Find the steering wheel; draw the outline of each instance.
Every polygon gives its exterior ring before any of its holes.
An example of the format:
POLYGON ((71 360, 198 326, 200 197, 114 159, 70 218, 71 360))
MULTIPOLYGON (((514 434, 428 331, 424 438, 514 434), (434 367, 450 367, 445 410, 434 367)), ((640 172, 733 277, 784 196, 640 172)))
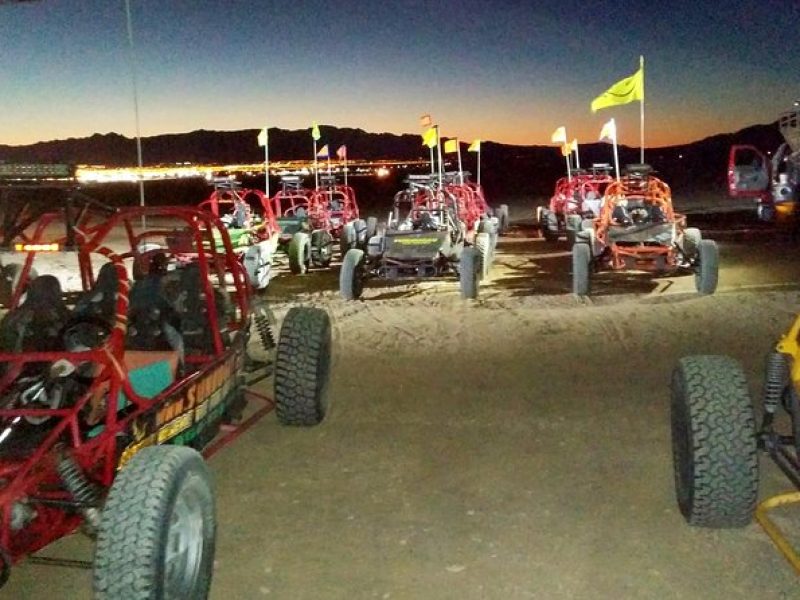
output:
POLYGON ((86 315, 73 318, 59 331, 59 336, 62 340, 67 351, 75 352, 93 349, 102 345, 110 336, 113 330, 113 326, 106 320, 97 316, 91 315, 86 315))

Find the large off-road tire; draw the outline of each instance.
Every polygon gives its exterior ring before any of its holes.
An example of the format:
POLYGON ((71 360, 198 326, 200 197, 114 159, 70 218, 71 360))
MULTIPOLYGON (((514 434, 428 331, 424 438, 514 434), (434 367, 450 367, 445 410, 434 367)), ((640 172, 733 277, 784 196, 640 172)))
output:
POLYGON ((583 243, 575 243, 572 249, 572 265, 573 293, 580 296, 585 296, 589 294, 591 289, 590 275, 591 273, 591 249, 589 244, 583 243))
POLYGON ((215 507, 210 475, 202 456, 192 448, 177 446, 153 446, 140 450, 122 469, 111 487, 101 516, 95 550, 93 579, 95 598, 99 600, 158 600, 172 598, 203 600, 207 598, 212 578, 216 532, 215 507))
POLYGON ((698 228, 686 228, 683 233, 683 238, 681 246, 684 254, 688 259, 694 259, 697 255, 700 243, 702 239, 702 234, 698 228))
POLYGON ((375 216, 371 216, 366 219, 366 229, 367 241, 377 233, 378 220, 375 216))
POLYGON ((498 219, 498 234, 502 235, 507 232, 510 224, 509 215, 509 209, 507 204, 501 204, 495 211, 495 215, 498 219))
POLYGON ((469 299, 474 299, 478 297, 478 292, 481 269, 481 254, 476 248, 471 246, 464 248, 460 255, 459 274, 460 290, 462 298, 469 299))
POLYGON ((310 307, 293 307, 288 312, 281 327, 276 358, 274 387, 277 418, 282 425, 311 426, 319 424, 324 418, 327 411, 327 394, 331 357, 331 323, 328 314, 322 309, 310 307))
POLYGON ((307 233, 303 232, 296 232, 293 236, 288 246, 287 252, 289 259, 290 271, 294 274, 305 274, 310 266, 311 252, 311 248, 310 239, 307 233))
POLYGON ((340 293, 345 300, 354 300, 360 298, 363 291, 363 272, 364 252, 356 247, 347 252, 343 259, 340 271, 340 293))
POLYGON ((556 214, 548 210, 543 213, 543 220, 541 228, 542 234, 546 242, 557 242, 560 236, 558 219, 556 214))
POLYGON ((566 222, 565 226, 566 232, 566 237, 567 241, 570 246, 574 245, 577 239, 577 233, 581 230, 582 224, 582 219, 580 215, 569 214, 566 218, 566 222))
POLYGON ((475 247, 480 254, 481 262, 481 279, 488 279, 493 260, 492 249, 492 241, 489 233, 477 233, 475 240, 475 247))
POLYGON ((356 219, 353 223, 355 234, 356 243, 357 247, 364 249, 368 241, 367 228, 367 222, 363 219, 356 219))
POLYGON ((318 230, 311 233, 310 246, 312 250, 311 257, 314 266, 325 268, 329 266, 333 257, 333 238, 329 232, 324 230, 318 230))
POLYGON ((482 218, 478 227, 478 233, 485 233, 489 234, 491 263, 493 263, 495 255, 498 236, 497 228, 498 224, 491 218, 482 218))
POLYGON ((342 228, 339 239, 339 249, 342 261, 349 250, 356 247, 356 232, 353 223, 346 223, 342 228))
POLYGON ((713 294, 717 287, 718 283, 719 260, 718 249, 716 244, 713 240, 701 239, 698 249, 698 264, 696 268, 695 277, 695 283, 698 293, 705 295, 713 294))
POLYGON ((753 410, 744 373, 738 363, 728 356, 687 356, 680 360, 672 375, 671 424, 674 474, 677 500, 682 514, 691 525, 710 527, 742 527, 750 522, 756 505, 758 490, 758 465, 756 431, 753 410))

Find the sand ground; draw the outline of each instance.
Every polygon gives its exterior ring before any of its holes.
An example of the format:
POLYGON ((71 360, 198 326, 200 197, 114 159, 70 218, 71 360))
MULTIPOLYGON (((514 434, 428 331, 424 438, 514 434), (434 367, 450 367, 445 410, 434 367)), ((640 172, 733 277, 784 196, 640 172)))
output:
MULTIPOLYGON (((278 277, 266 293, 280 314, 296 301, 328 309, 334 322, 334 365, 330 387, 331 409, 325 423, 313 429, 283 429, 271 414, 211 461, 218 497, 219 535, 212 599, 664 599, 799 598, 797 577, 756 524, 737 530, 716 531, 687 527, 674 501, 669 428, 669 375, 678 357, 690 353, 729 353, 742 361, 757 394, 764 355, 800 307, 800 246, 770 233, 727 226, 714 232, 720 244, 722 270, 716 296, 696 297, 692 276, 662 278, 618 273, 597 277, 592 298, 581 300, 571 296, 569 250, 565 243, 547 245, 520 224, 499 245, 497 262, 477 301, 460 300, 455 280, 367 287, 362 302, 346 303, 337 297, 335 272, 315 272, 301 278, 278 277)), ((22 564, 0 598, 90 598, 89 571, 22 564)), ((789 483, 765 458, 762 463, 761 497, 790 488, 789 483)), ((91 559, 91 544, 76 536, 48 549, 48 554, 91 559)), ((798 508, 781 517, 789 527, 798 521, 798 508)), ((523 224, 528 209, 514 211, 523 224)))

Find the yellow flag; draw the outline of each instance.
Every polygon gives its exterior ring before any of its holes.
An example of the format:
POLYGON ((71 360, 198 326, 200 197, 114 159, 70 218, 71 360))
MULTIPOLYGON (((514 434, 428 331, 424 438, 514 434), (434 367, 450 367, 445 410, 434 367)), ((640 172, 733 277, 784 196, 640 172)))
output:
POLYGON ((578 143, 577 138, 574 138, 571 143, 570 146, 570 151, 576 151, 578 147, 578 143))
POLYGON ((444 147, 444 153, 454 153, 458 151, 458 139, 450 139, 445 142, 444 147))
POLYGON ((551 143, 559 143, 563 144, 567 142, 566 130, 564 126, 561 126, 556 129, 551 136, 551 143))
POLYGON ((563 157, 569 156, 571 152, 572 151, 571 146, 569 143, 565 143, 561 145, 561 152, 563 157))
POLYGON ((312 124, 312 137, 315 141, 319 140, 321 136, 320 131, 318 125, 316 121, 315 120, 312 124))
POLYGON ((468 152, 480 152, 481 140, 479 139, 475 139, 472 144, 468 147, 468 152))
POLYGON ((425 131, 422 135, 422 144, 430 148, 433 148, 437 146, 437 132, 436 127, 431 127, 425 131))
POLYGON ((621 80, 614 84, 605 92, 593 100, 591 104, 591 111, 593 112, 605 108, 618 105, 626 104, 636 100, 644 101, 644 67, 642 62, 639 70, 631 76, 621 80))

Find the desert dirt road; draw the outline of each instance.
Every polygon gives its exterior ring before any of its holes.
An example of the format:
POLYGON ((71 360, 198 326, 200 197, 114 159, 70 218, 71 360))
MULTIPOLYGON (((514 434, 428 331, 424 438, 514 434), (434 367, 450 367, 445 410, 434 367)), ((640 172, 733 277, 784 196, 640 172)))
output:
MULTIPOLYGON (((460 300, 455 280, 397 285, 368 285, 362 302, 344 303, 336 292, 336 273, 314 272, 303 278, 279 277, 267 293, 281 315, 294 301, 326 307, 334 320, 335 352, 328 419, 314 429, 283 429, 271 414, 210 461, 217 485, 219 536, 212 599, 662 599, 800 598, 798 578, 755 523, 741 530, 714 531, 687 527, 674 502, 669 427, 669 375, 678 357, 690 353, 729 353, 742 361, 757 393, 764 355, 800 308, 800 245, 762 231, 746 231, 727 225, 718 231, 722 266, 718 294, 698 298, 691 276, 655 279, 614 273, 597 278, 592 298, 581 300, 570 295, 569 250, 564 243, 549 246, 518 226, 499 245, 497 262, 477 301, 460 300)), ((90 598, 89 571, 22 564, 0 598, 90 598)), ((765 458, 762 463, 761 498, 790 488, 789 484, 765 458)), ((47 554, 91 559, 91 545, 76 536, 49 549, 47 554)), ((780 522, 792 528, 800 519, 799 509, 785 511, 780 522)))

